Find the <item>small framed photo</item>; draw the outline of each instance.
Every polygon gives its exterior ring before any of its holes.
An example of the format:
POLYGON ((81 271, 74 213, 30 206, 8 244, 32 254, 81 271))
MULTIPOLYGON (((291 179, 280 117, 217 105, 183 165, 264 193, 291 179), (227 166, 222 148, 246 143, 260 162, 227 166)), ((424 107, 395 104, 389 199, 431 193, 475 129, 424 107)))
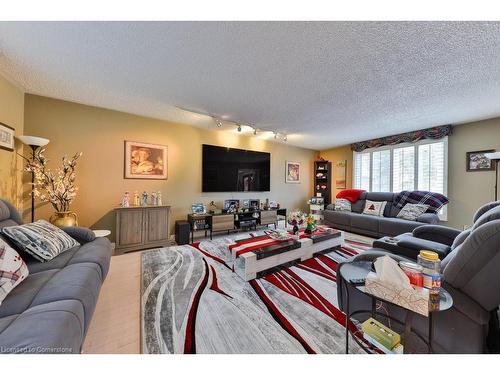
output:
POLYGON ((494 150, 484 150, 480 151, 474 151, 466 153, 466 172, 485 171, 491 171, 495 169, 495 164, 489 159, 484 155, 487 153, 491 153, 496 151, 494 150))
POLYGON ((301 179, 301 162, 286 161, 286 183, 300 183, 301 179))
POLYGON ((124 178, 129 179, 167 179, 167 146, 130 141, 125 141, 124 166, 124 178))
POLYGON ((224 203, 224 210, 228 212, 237 212, 239 209, 239 200, 231 199, 229 200, 225 200, 224 203))
POLYGON ((204 204, 200 203, 193 203, 191 209, 193 214, 202 214, 206 213, 206 208, 204 204))
POLYGON ((3 149, 9 151, 14 151, 14 145, 15 129, 5 124, 1 123, 0 124, 0 149, 3 149))

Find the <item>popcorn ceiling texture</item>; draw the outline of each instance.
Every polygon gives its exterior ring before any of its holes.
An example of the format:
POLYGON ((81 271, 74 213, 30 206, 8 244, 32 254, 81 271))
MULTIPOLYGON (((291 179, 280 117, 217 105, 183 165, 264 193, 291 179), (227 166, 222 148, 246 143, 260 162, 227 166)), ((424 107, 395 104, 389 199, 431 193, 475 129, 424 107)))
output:
POLYGON ((0 22, 0 69, 31 93, 177 122, 215 129, 214 122, 204 116, 185 113, 174 106, 187 107, 290 134, 289 143, 312 149, 324 149, 344 144, 444 124, 466 122, 500 116, 500 23, 495 22, 164 22, 0 22))

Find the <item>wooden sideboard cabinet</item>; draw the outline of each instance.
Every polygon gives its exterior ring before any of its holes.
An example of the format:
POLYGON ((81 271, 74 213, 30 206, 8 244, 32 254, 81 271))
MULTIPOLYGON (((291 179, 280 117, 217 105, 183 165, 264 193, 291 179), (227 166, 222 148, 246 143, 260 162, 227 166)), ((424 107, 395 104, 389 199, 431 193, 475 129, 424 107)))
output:
POLYGON ((133 206, 128 208, 120 207, 115 209, 116 215, 116 242, 115 253, 119 254, 131 251, 171 245, 170 234, 170 206, 133 206))

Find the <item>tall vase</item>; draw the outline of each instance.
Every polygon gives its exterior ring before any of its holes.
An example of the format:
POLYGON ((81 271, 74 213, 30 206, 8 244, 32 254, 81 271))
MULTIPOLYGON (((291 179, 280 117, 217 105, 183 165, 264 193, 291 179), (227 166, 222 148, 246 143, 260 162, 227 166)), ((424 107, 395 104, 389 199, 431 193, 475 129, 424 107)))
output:
POLYGON ((65 211, 67 212, 56 212, 50 217, 49 221, 54 225, 61 228, 64 227, 77 226, 78 224, 78 220, 77 215, 75 212, 69 211, 65 211))

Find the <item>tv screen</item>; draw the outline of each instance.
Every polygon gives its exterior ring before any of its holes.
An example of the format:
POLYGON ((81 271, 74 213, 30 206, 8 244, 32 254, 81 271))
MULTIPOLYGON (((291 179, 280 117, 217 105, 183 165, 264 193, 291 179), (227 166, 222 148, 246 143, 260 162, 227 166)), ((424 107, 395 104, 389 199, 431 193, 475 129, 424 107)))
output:
POLYGON ((270 191, 270 153, 244 150, 203 144, 202 156, 202 192, 209 192, 270 191))

